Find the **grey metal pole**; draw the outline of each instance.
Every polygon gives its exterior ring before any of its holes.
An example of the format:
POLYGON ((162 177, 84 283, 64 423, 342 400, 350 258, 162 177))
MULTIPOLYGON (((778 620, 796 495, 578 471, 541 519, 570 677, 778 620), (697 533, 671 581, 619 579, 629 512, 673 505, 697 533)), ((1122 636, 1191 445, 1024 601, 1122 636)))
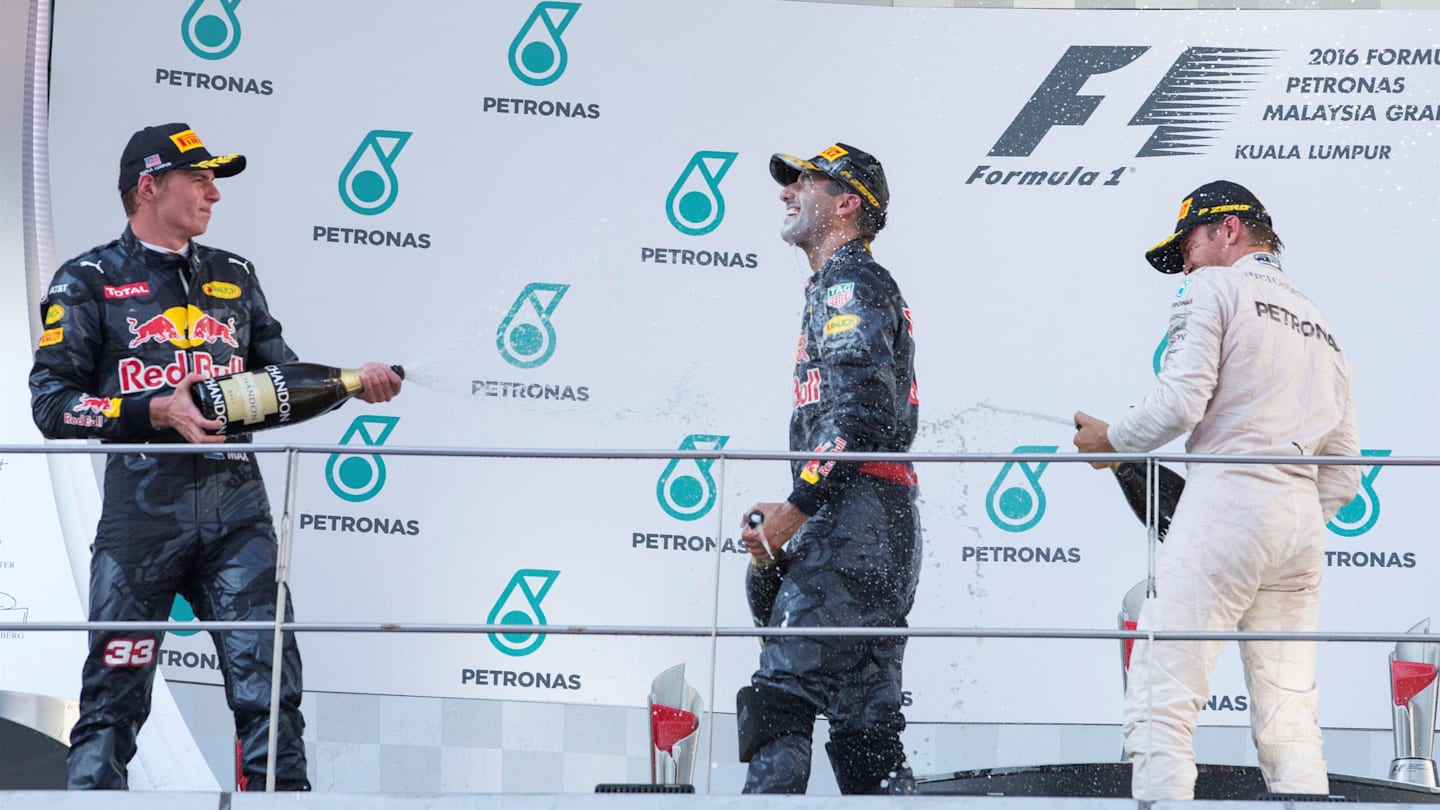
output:
POLYGON ((276 569, 277 589, 271 667, 271 681, 265 792, 274 792, 277 751, 280 697, 283 674, 283 630, 288 590, 288 580, 292 541, 292 517, 297 488, 295 483, 298 471, 299 453, 294 449, 286 451, 286 476, 284 493, 284 505, 280 527, 276 569))

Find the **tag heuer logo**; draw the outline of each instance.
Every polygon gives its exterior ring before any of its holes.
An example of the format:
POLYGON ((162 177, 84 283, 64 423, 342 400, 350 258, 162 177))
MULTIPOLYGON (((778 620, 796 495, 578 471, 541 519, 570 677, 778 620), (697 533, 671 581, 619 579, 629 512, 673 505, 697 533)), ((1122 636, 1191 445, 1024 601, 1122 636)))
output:
POLYGON ((854 283, 845 283, 829 287, 826 292, 826 302, 828 306, 835 308, 843 308, 853 299, 854 283))

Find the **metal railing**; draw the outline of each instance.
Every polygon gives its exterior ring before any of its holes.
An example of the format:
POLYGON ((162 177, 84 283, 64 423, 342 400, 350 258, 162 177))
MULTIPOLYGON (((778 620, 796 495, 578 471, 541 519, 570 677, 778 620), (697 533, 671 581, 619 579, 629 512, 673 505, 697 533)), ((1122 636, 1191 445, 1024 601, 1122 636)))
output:
MULTIPOLYGON (((912 627, 722 627, 718 625, 719 576, 715 577, 717 620, 709 626, 628 625, 526 625, 526 634, 712 638, 710 695, 714 697, 715 643, 720 637, 868 637, 1096 640, 1201 640, 1365 642, 1440 642, 1440 635, 1397 632, 1168 631, 1078 628, 912 627)), ((288 590, 297 471, 301 454, 355 455, 354 445, 257 444, 227 445, 232 450, 261 454, 284 454, 286 463, 282 515, 278 527, 276 617, 274 621, 186 621, 185 630, 204 631, 273 630, 272 662, 280 661, 284 632, 345 633, 489 634, 514 632, 515 625, 478 623, 368 622, 284 622, 284 607, 288 590)), ((1440 467, 1440 457, 1369 456, 1215 455, 1174 453, 903 453, 845 452, 847 462, 884 461, 924 464, 1023 462, 1099 463, 1142 462, 1147 470, 1149 554, 1147 576, 1153 584, 1157 542, 1153 517, 1158 496, 1156 466, 1163 462, 1283 465, 1396 466, 1440 467)), ((815 452, 712 450, 655 450, 402 447, 367 445, 364 454, 456 458, 508 458, 574 460, 714 460, 720 462, 717 521, 724 515, 724 478, 726 461, 785 461, 813 459, 815 452)), ((181 444, 76 444, 0 445, 0 458, 7 454, 191 454, 213 452, 214 446, 181 444)), ((25 622, 25 631, 167 631, 176 629, 173 621, 46 622, 25 622)), ((272 664, 266 791, 273 791, 282 668, 272 664)), ((717 554, 717 573, 723 555, 717 554)))

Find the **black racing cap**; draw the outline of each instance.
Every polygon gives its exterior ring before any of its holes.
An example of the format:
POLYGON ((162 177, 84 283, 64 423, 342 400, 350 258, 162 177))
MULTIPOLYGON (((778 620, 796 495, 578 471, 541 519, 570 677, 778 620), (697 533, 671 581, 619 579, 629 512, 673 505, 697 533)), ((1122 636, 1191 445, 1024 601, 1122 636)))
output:
POLYGON ((783 186, 794 183, 802 172, 812 172, 828 176, 861 198, 863 207, 877 231, 884 227, 890 196, 884 170, 878 159, 863 150, 841 143, 836 143, 809 160, 778 152, 772 156, 769 167, 772 177, 783 186))
POLYGON ((246 165, 246 158, 240 154, 213 155, 190 127, 183 123, 170 123, 141 129, 132 135, 121 156, 118 186, 121 195, 137 185, 140 175, 156 174, 173 169, 212 169, 216 177, 230 177, 243 171, 246 165))
POLYGON ((1182 201, 1174 232, 1145 253, 1146 258, 1155 269, 1163 273, 1172 274, 1182 272, 1184 262, 1182 251, 1185 234, 1196 226, 1220 221, 1233 214, 1242 220, 1272 226, 1271 218, 1259 200, 1246 188, 1236 183, 1221 180, 1208 183, 1195 190, 1182 201))

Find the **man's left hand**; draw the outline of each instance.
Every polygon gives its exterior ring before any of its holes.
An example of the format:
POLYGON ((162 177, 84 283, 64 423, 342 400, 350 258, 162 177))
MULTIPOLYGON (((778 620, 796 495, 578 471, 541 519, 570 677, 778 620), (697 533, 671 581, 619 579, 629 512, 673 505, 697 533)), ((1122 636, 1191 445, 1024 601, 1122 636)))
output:
POLYGON ((368 403, 387 402, 399 394, 403 380, 389 365, 371 362, 361 367, 362 391, 355 396, 368 403))

